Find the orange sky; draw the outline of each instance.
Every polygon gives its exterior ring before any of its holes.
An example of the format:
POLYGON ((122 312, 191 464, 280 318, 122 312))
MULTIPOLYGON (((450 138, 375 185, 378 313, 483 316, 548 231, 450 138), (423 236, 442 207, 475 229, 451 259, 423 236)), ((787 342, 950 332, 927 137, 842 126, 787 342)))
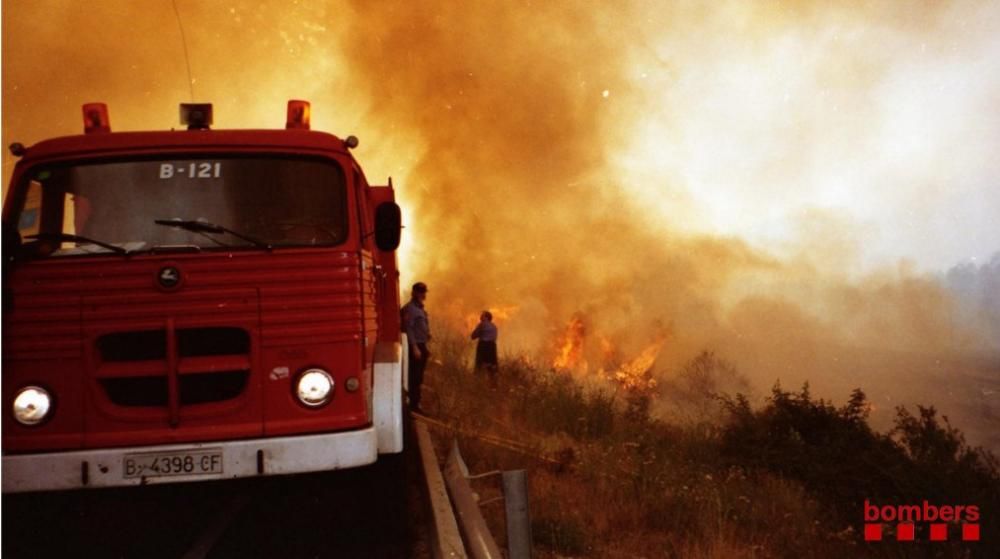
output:
MULTIPOLYGON (((776 378, 825 377, 840 395, 848 371, 884 379, 910 368, 913 355, 922 363, 988 345, 978 324, 955 324, 952 300, 927 274, 966 261, 984 262, 1000 249, 1000 111, 1000 4, 976 2, 742 2, 514 2, 482 3, 177 0, 194 82, 189 84, 180 29, 171 0, 3 0, 3 142, 31 142, 81 131, 79 106, 90 101, 108 102, 115 131, 177 127, 177 103, 191 100, 214 102, 216 127, 282 127, 288 98, 313 101, 313 128, 361 138, 355 153, 374 183, 393 175, 407 227, 401 254, 405 281, 427 280, 438 320, 460 323, 483 308, 506 308, 502 334, 509 347, 546 348, 574 316, 584 317, 589 332, 633 355, 666 338, 659 366, 668 370, 705 348, 718 350, 766 386, 776 378), (872 358, 865 347, 906 356, 872 358)), ((3 154, 5 178, 14 160, 3 154)))
MULTIPOLYGON (((984 260, 1000 249, 1000 229, 992 223, 1000 211, 997 98, 1000 94, 1000 8, 989 2, 926 2, 902 10, 894 2, 721 2, 711 4, 640 1, 597 7, 585 2, 511 3, 474 9, 428 3, 286 2, 175 0, 186 32, 197 99, 215 102, 218 127, 279 127, 286 98, 312 99, 317 128, 363 137, 360 156, 373 177, 396 176, 397 182, 421 189, 431 187, 419 179, 406 181, 426 151, 442 145, 427 129, 454 114, 471 129, 497 118, 510 119, 499 127, 515 143, 549 131, 537 127, 565 128, 568 138, 553 130, 543 150, 526 142, 534 159, 577 147, 553 144, 588 143, 592 174, 560 177, 565 185, 589 179, 607 183, 640 206, 642 216, 683 231, 736 236, 783 257, 799 251, 804 241, 820 240, 851 251, 851 269, 865 270, 907 259, 922 269, 940 269, 968 259, 984 260), (422 97, 410 106, 398 106, 415 89, 422 97), (550 102, 554 111, 523 105, 550 102), (386 102, 408 112, 383 111, 386 102)), ((176 104, 190 97, 179 29, 171 0, 3 1, 3 133, 6 144, 79 131, 78 105, 93 99, 110 103, 116 130, 176 126, 176 104)))

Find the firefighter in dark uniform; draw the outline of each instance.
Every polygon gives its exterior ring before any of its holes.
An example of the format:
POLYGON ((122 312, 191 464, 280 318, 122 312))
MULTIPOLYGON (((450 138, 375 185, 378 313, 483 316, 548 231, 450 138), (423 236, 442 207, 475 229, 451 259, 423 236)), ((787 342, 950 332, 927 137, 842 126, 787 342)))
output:
POLYGON ((471 334, 471 338, 478 341, 476 348, 475 361, 475 370, 487 370, 492 377, 496 372, 498 364, 497 351, 497 341, 498 333, 496 325, 492 321, 493 317, 491 311, 483 311, 480 317, 480 322, 471 334))
POLYGON ((421 388, 425 368, 430 356, 427 344, 431 338, 428 317, 424 305, 428 290, 426 284, 418 282, 412 285, 411 300, 401 309, 403 330, 407 333, 409 348, 409 398, 410 408, 415 411, 420 412, 421 388))

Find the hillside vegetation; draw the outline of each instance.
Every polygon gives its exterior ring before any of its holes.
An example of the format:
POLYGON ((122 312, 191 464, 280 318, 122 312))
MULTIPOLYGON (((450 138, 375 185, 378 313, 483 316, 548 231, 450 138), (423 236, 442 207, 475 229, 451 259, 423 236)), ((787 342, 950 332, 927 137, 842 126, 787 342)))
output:
MULTIPOLYGON (((670 371, 662 384, 578 378, 518 356, 505 356, 496 379, 470 370, 470 345, 456 336, 435 343, 438 352, 428 373, 426 406, 442 451, 455 437, 473 474, 500 469, 528 469, 535 557, 631 558, 636 557, 992 557, 1000 534, 1000 470, 993 454, 966 445, 961 433, 931 407, 898 410, 894 428, 886 434, 874 431, 867 422, 870 405, 860 387, 841 406, 812 396, 807 385, 791 392, 776 384, 768 397, 756 405, 740 394, 725 391, 743 385, 736 367, 704 351, 679 371, 670 371), (882 542, 863 542, 863 501, 881 504, 978 505, 983 512, 980 543, 961 542, 953 526, 949 542, 929 542, 926 525, 917 523, 916 542, 897 542, 889 525, 882 542)), ((494 501, 483 506, 499 542, 504 542, 502 503, 494 501)), ((473 482, 485 502, 499 494, 494 477, 473 482)))

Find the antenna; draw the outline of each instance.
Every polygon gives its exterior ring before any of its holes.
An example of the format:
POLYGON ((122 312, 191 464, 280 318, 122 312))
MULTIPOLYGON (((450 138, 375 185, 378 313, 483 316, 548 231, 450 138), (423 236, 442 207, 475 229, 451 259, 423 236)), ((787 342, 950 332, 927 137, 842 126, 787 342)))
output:
POLYGON ((181 35, 183 49, 187 71, 189 89, 190 91, 191 101, 194 102, 193 80, 192 76, 189 56, 186 41, 186 37, 176 0, 171 0, 181 35))

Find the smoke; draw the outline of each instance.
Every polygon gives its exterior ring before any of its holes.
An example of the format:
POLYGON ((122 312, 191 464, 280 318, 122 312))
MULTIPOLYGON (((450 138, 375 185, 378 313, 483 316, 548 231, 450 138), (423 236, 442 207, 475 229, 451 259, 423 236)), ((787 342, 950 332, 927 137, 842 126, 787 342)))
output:
POLYGON ((988 261, 978 265, 974 262, 968 262, 952 267, 944 276, 943 281, 957 301, 956 321, 960 324, 975 324, 978 331, 982 332, 991 348, 1000 351, 1000 251, 988 261))
MULTIPOLYGON (((962 425, 995 430, 998 359, 966 357, 990 346, 982 330, 958 319, 953 295, 925 270, 1000 248, 998 178, 1000 43, 995 31, 1000 9, 974 2, 935 3, 904 11, 892 4, 584 2, 431 3, 427 2, 177 2, 188 43, 196 98, 215 102, 217 127, 280 127, 287 98, 313 101, 314 128, 362 138, 357 154, 373 183, 393 174, 407 227, 401 257, 405 282, 428 282, 433 323, 464 328, 483 309, 500 309, 501 348, 553 357, 570 321, 582 320, 584 358, 598 366, 610 348, 626 359, 662 343, 655 370, 668 378, 704 349, 713 350, 763 388, 780 378, 788 386, 810 379, 817 394, 843 399, 855 385, 869 390, 886 419, 897 402, 939 403, 962 425)), ((115 130, 176 127, 176 103, 190 97, 180 34, 170 2, 84 2, 3 2, 3 130, 6 143, 79 132, 79 103, 107 100, 115 130)))
MULTIPOLYGON (((467 7, 357 5, 351 61, 354 76, 366 76, 378 107, 368 116, 383 126, 405 122, 426 147, 409 177, 414 263, 411 276, 431 283, 432 308, 457 325, 483 308, 516 308, 500 326, 505 346, 539 351, 561 361, 580 348, 562 337, 585 331, 584 361, 599 364, 608 343, 632 356, 667 336, 657 367, 669 375, 704 348, 717 349, 764 387, 780 377, 789 385, 809 379, 821 394, 844 397, 854 385, 870 390, 888 421, 894 404, 934 401, 972 423, 994 402, 974 390, 975 410, 959 407, 967 392, 954 385, 947 396, 931 387, 935 381, 964 382, 964 373, 983 370, 960 357, 987 344, 980 331, 954 320, 954 301, 941 284, 911 264, 884 258, 893 245, 932 247, 917 259, 953 261, 960 250, 994 250, 1000 240, 980 202, 951 203, 954 187, 983 193, 1000 169, 983 145, 996 145, 998 125, 972 126, 997 98, 1000 82, 984 55, 1000 51, 982 20, 996 21, 996 11, 980 14, 968 4, 944 5, 903 16, 890 9, 727 3, 712 10, 690 5, 548 3, 467 7), (979 236, 957 234, 958 219, 979 236), (912 226, 920 220, 942 223, 924 230, 912 226), (930 242, 943 229, 948 242, 930 242)), ((1000 211, 1000 199, 987 193, 986 207, 1000 211)))

